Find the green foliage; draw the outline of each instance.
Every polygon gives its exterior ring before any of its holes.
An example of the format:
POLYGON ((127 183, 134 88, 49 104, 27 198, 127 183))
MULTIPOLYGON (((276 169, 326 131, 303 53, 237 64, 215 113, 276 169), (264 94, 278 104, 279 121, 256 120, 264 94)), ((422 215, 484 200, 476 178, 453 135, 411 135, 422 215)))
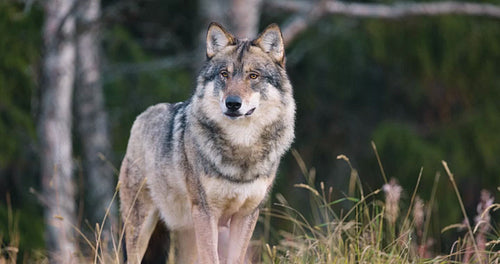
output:
POLYGON ((373 135, 374 139, 382 157, 384 157, 382 162, 387 165, 385 168, 388 173, 405 181, 403 184, 410 186, 414 184, 421 166, 430 172, 430 180, 426 186, 431 186, 434 174, 440 167, 440 161, 443 156, 443 154, 439 147, 420 136, 411 128, 403 124, 398 123, 384 122, 378 126, 373 135))
POLYGON ((130 130, 135 117, 142 112, 155 103, 185 101, 193 88, 192 74, 186 68, 176 68, 164 70, 144 71, 139 70, 125 73, 118 71, 122 62, 132 63, 139 65, 155 58, 148 55, 132 37, 129 32, 122 27, 115 26, 106 31, 104 42, 104 50, 110 65, 116 66, 103 75, 105 85, 104 87, 110 118, 111 128, 115 149, 119 153, 124 154, 130 130))
MULTIPOLYGON (((500 139, 497 135, 500 130, 500 74, 500 28, 497 20, 485 18, 461 16, 442 16, 438 17, 418 17, 399 20, 357 19, 341 17, 322 19, 301 35, 288 49, 288 66, 294 86, 298 108, 296 148, 303 154, 305 160, 316 167, 319 179, 332 184, 340 192, 346 192, 348 184, 346 179, 340 176, 345 169, 334 160, 337 154, 347 154, 359 163, 359 168, 363 183, 372 189, 382 181, 369 146, 371 139, 376 143, 383 163, 389 176, 397 177, 405 188, 414 187, 420 167, 424 168, 421 186, 422 195, 428 197, 436 172, 442 172, 439 161, 446 160, 453 168, 460 186, 468 189, 464 197, 467 208, 474 210, 476 195, 481 188, 495 189, 499 184, 500 167, 496 161, 500 148, 500 139)), ((445 184, 439 184, 440 206, 448 209, 455 201, 449 187, 445 184)), ((440 209, 440 223, 445 224, 461 221, 459 212, 449 213, 440 209)), ((291 170, 292 180, 297 181, 297 170, 291 170)), ((286 192, 279 183, 280 192, 286 192)))
POLYGON ((36 187, 36 176, 37 159, 33 154, 33 144, 36 140, 36 133, 34 115, 34 106, 37 96, 36 86, 37 82, 37 64, 39 60, 41 47, 41 35, 42 13, 35 5, 30 11, 23 11, 23 5, 17 2, 0 1, 0 161, 0 236, 4 245, 11 245, 17 241, 19 248, 19 259, 32 254, 33 250, 43 248, 43 219, 34 196, 28 192, 30 187, 36 187), (7 217, 8 211, 3 202, 7 193, 12 194, 12 204, 14 208, 10 213, 12 218, 7 217))
POLYGON ((0 229, 0 246, 5 245, 12 245, 12 243, 16 243, 19 248, 19 252, 16 253, 20 256, 33 256, 35 249, 39 249, 44 247, 43 233, 44 227, 43 219, 37 213, 33 213, 28 210, 18 209, 13 210, 2 204, 0 204, 0 227, 4 227, 0 229))
MULTIPOLYGON (((500 149, 500 143, 496 131, 500 131, 499 123, 500 77, 497 72, 500 67, 500 31, 498 21, 478 18, 445 16, 431 19, 409 19, 396 24, 389 21, 369 21, 366 25, 370 38, 373 56, 386 69, 389 83, 388 96, 397 96, 401 101, 390 100, 395 104, 404 104, 403 115, 395 117, 400 122, 380 123, 374 132, 373 137, 378 146, 389 172, 401 177, 416 174, 415 166, 423 166, 428 172, 426 177, 430 182, 439 159, 447 160, 455 170, 458 179, 464 183, 474 177, 476 183, 472 186, 494 187, 498 185, 499 165, 495 164, 496 154, 500 149), (414 161, 413 167, 407 163, 414 161)), ((443 214, 443 222, 454 222, 456 215, 443 214)), ((407 180, 401 178, 405 185, 411 182, 412 176, 407 180)))
POLYGON ((0 58, 0 168, 7 166, 7 164, 18 158, 26 144, 35 137, 35 129, 34 122, 32 118, 31 105, 33 98, 36 76, 36 62, 40 53, 41 40, 39 35, 41 20, 40 12, 34 10, 29 14, 24 14, 21 5, 0 1, 0 46, 1 55, 0 58))

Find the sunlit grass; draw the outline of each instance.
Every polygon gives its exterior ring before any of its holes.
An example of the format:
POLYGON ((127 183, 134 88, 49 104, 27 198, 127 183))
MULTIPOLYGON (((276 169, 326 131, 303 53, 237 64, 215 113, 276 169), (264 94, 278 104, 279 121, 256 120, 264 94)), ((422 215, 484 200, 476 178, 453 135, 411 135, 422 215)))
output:
MULTIPOLYGON (((308 168, 297 151, 293 150, 292 153, 304 177, 304 182, 293 186, 307 194, 307 198, 300 203, 308 203, 307 211, 299 211, 300 204, 290 204, 285 196, 278 194, 261 211, 260 223, 264 230, 261 240, 255 237, 251 244, 250 255, 255 263, 460 263, 500 263, 500 230, 490 217, 489 212, 500 209, 500 204, 494 203, 492 195, 486 191, 481 192, 481 200, 474 223, 463 222, 443 227, 441 232, 456 232, 466 230, 465 234, 457 239, 447 253, 438 252, 434 246, 436 238, 431 237, 430 227, 433 220, 432 209, 437 201, 437 184, 441 175, 436 174, 429 201, 422 200, 418 195, 422 173, 421 169, 413 190, 404 190, 395 179, 387 179, 381 163, 379 164, 384 184, 379 188, 369 192, 365 191, 356 169, 352 166, 348 157, 340 154, 337 158, 347 163, 350 168, 348 192, 344 197, 333 199, 333 189, 322 182, 316 182, 316 172, 314 168, 308 168), (411 193, 409 204, 403 207, 400 198, 402 192, 411 193), (273 219, 288 223, 285 229, 270 225, 273 219), (268 237, 271 229, 274 235, 272 240, 268 237)), ((79 241, 80 249, 74 256, 75 263, 123 263, 123 230, 121 222, 118 226, 106 225, 109 220, 110 205, 103 220, 94 226, 91 233, 82 231, 74 226, 79 241), (111 226, 111 230, 102 230, 102 226, 111 226)), ((0 264, 16 262, 19 246, 19 237, 15 218, 9 213, 8 242, 0 245, 0 264)), ((445 210, 460 210, 464 219, 468 219, 459 190, 454 180, 453 174, 443 160, 443 167, 456 194, 458 204, 445 210)), ((48 263, 47 254, 36 253, 24 263, 48 263)), ((118 185, 115 190, 112 203, 117 203, 118 185)), ((168 263, 176 263, 172 253, 168 263)), ((175 251, 172 247, 170 253, 175 251)))
MULTIPOLYGON (((294 155, 304 176, 305 183, 294 186, 309 192, 310 211, 306 212, 297 211, 281 194, 276 196, 277 202, 271 207, 264 210, 264 214, 287 221, 292 225, 291 231, 278 230, 280 237, 279 242, 273 246, 263 242, 262 262, 267 263, 500 263, 500 253, 498 246, 500 239, 499 233, 490 222, 489 211, 500 209, 500 204, 492 204, 492 198, 486 202, 487 207, 478 214, 476 224, 469 223, 453 225, 443 228, 443 232, 466 227, 467 233, 456 241, 448 254, 442 254, 433 250, 432 246, 433 238, 429 237, 429 224, 432 217, 430 209, 436 201, 436 186, 440 176, 437 173, 430 199, 426 204, 418 195, 418 189, 422 173, 421 169, 408 208, 400 209, 400 195, 403 190, 394 179, 387 181, 381 164, 379 164, 386 183, 379 189, 365 194, 357 173, 346 156, 342 155, 337 157, 348 163, 351 169, 349 195, 339 199, 331 200, 332 190, 320 182, 317 190, 315 179, 315 169, 308 169, 298 153, 294 151, 294 155), (333 210, 331 206, 350 201, 350 206, 340 212, 333 210)), ((446 210, 461 210, 465 220, 467 218, 461 197, 451 172, 444 161, 444 168, 456 192, 457 206, 446 210)), ((492 196, 485 194, 487 198, 492 196)))
POLYGON ((20 239, 18 226, 18 222, 14 214, 12 209, 10 196, 8 193, 6 198, 7 202, 7 227, 6 234, 1 232, 3 230, 0 230, 0 264, 15 263, 17 259, 17 255, 19 251, 19 245, 20 239), (8 243, 4 244, 4 235, 7 235, 8 239, 8 243))

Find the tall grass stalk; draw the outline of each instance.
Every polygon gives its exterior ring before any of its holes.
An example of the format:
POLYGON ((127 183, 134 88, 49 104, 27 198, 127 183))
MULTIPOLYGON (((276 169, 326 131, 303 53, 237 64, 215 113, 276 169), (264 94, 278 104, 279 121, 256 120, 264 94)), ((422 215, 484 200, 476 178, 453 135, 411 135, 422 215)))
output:
POLYGON ((454 176, 451 172, 447 164, 447 162, 443 161, 442 160, 442 164, 451 182, 458 200, 461 210, 465 220, 465 223, 469 237, 469 242, 470 240, 472 244, 476 253, 479 259, 479 263, 483 263, 482 259, 481 258, 481 254, 479 254, 479 250, 473 234, 472 228, 469 221, 468 222, 468 217, 466 212, 465 207, 461 198, 457 185, 455 181, 454 176))

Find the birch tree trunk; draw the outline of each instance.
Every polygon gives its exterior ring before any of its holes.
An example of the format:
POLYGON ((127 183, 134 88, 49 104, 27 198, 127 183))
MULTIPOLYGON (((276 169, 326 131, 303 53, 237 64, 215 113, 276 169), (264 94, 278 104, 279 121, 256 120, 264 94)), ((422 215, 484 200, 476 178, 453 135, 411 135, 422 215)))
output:
POLYGON ((261 13, 261 6, 262 0, 232 0, 230 17, 229 21, 231 21, 233 29, 233 33, 240 38, 246 38, 251 39, 255 38, 258 31, 259 24, 261 13))
POLYGON ((202 20, 205 24, 201 31, 203 43, 208 25, 211 22, 216 22, 222 25, 232 33, 239 38, 247 38, 252 39, 256 37, 258 29, 261 11, 262 0, 202 0, 199 2, 200 8, 200 15, 203 19, 202 20))
MULTIPOLYGON (((260 20, 261 12, 262 0, 199 0, 199 13, 203 25, 200 29, 200 44, 196 52, 198 61, 201 62, 205 55, 206 35, 207 29, 210 22, 217 22, 227 29, 238 38, 245 38, 252 39, 256 37, 260 20)), ((201 63, 196 63, 195 63, 198 69, 201 63)))
POLYGON ((230 5, 232 0, 199 0, 199 14, 202 19, 201 20, 202 24, 200 28, 200 32, 202 37, 202 41, 201 43, 205 44, 206 31, 210 22, 216 22, 222 25, 226 28, 231 30, 228 24, 230 20, 228 16, 230 9, 230 5))
POLYGON ((75 223, 75 207, 73 177, 71 126, 71 105, 74 79, 75 47, 74 43, 75 21, 72 10, 75 4, 75 0, 48 0, 44 2, 45 19, 43 29, 43 39, 45 47, 45 52, 43 60, 40 117, 38 127, 40 146, 42 184, 44 200, 46 204, 46 209, 44 215, 46 227, 46 238, 47 248, 50 253, 50 263, 73 263, 72 257, 77 249, 73 227, 75 223))
MULTIPOLYGON (((114 192, 114 177, 112 169, 103 158, 109 158, 111 151, 108 129, 108 119, 105 111, 100 69, 100 41, 98 21, 101 15, 101 0, 81 0, 78 5, 77 36, 77 59, 75 100, 77 116, 77 127, 83 153, 83 173, 85 180, 86 214, 94 227, 96 222, 101 225, 107 209, 111 202, 114 192)), ((108 218, 102 227, 105 231, 109 231, 116 212, 116 206, 111 205, 108 218)))

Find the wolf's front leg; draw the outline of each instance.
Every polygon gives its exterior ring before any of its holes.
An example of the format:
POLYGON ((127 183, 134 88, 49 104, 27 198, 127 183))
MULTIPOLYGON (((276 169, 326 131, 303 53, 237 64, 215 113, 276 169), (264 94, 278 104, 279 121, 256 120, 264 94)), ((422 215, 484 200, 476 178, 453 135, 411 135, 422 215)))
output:
POLYGON ((177 256, 176 254, 175 263, 180 264, 188 264, 199 263, 199 260, 197 263, 197 253, 195 232, 194 229, 188 229, 184 230, 176 231, 176 241, 178 245, 177 256))
POLYGON ((218 229, 216 217, 205 209, 197 205, 193 205, 192 210, 192 216, 193 220, 196 239, 196 243, 198 251, 198 263, 203 264, 219 264, 218 254, 217 253, 218 233, 218 229))
POLYGON ((228 252, 227 264, 243 264, 245 260, 246 251, 258 218, 259 212, 258 208, 254 212, 248 215, 240 215, 236 214, 231 218, 230 225, 230 237, 229 239, 230 243, 229 247, 228 252))

